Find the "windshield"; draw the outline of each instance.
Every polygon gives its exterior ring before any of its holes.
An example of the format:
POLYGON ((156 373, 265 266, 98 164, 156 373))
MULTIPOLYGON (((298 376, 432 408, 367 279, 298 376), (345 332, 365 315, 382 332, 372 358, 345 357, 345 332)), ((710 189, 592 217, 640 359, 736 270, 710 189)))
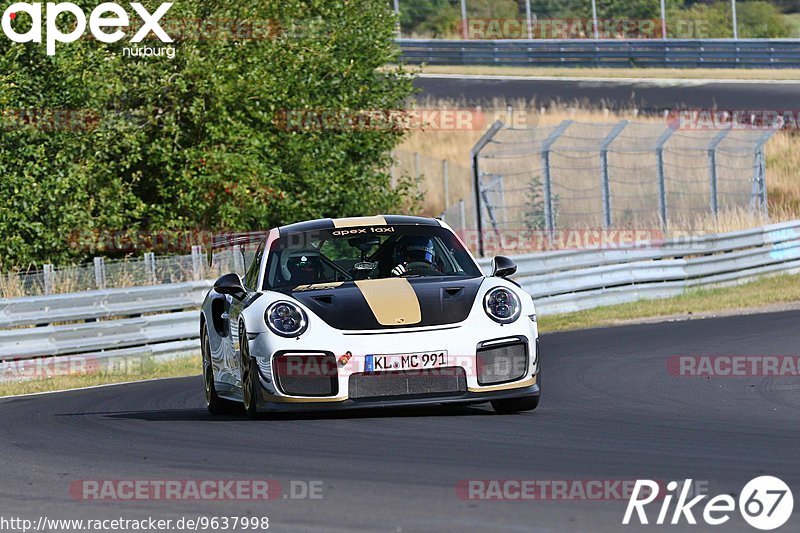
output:
POLYGON ((405 226, 376 226, 360 228, 342 228, 295 233, 283 236, 272 244, 269 254, 264 289, 272 289, 303 286, 315 284, 395 277, 437 277, 452 276, 475 277, 483 275, 460 242, 450 231, 442 227, 409 225, 405 226))

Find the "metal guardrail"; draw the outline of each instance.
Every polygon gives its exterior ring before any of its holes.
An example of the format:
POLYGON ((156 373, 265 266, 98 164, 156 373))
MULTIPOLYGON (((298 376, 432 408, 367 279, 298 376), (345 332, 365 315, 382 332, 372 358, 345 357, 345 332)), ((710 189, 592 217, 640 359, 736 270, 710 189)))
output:
MULTIPOLYGON (((541 315, 574 311, 644 299, 674 296, 696 286, 736 284, 767 274, 800 272, 800 224, 799 220, 749 230, 651 244, 646 248, 627 247, 610 250, 583 250, 536 253, 514 257, 519 268, 515 280, 534 297, 541 315)), ((68 364, 72 361, 103 360, 119 357, 173 357, 177 354, 196 353, 199 347, 198 308, 211 281, 90 292, 64 295, 0 300, 0 381, 21 378, 12 371, 19 362, 33 359, 68 364)), ((487 272, 491 267, 490 259, 480 259, 481 267, 487 272)))
POLYGON ((85 366, 87 361, 99 365, 103 362, 148 356, 159 358, 170 358, 184 354, 197 353, 199 346, 198 309, 206 293, 213 284, 209 281, 183 283, 130 288, 90 291, 79 293, 6 299, 0 299, 0 381, 24 379, 31 371, 41 378, 53 372, 56 365, 65 368, 85 366), (30 364, 31 359, 47 358, 47 367, 30 364))
MULTIPOLYGON (((741 231, 695 238, 690 241, 678 240, 652 244, 647 248, 624 248, 600 251, 585 250, 538 253, 514 257, 518 265, 517 282, 534 297, 538 313, 543 315, 570 312, 646 299, 675 296, 693 287, 741 283, 768 274, 800 272, 800 220, 741 231)), ((486 272, 490 269, 491 260, 486 259, 479 261, 486 272)))
POLYGON ((97 320, 112 317, 132 317, 140 315, 171 311, 177 309, 191 309, 199 307, 211 284, 206 281, 93 291, 46 296, 39 296, 10 299, 0 299, 0 329, 83 320, 97 320))
POLYGON ((530 40, 436 40, 398 39, 404 61, 410 64, 451 65, 561 66, 630 67, 775 68, 800 68, 800 39, 705 39, 699 40, 677 39, 583 39, 561 40, 538 39, 530 40))

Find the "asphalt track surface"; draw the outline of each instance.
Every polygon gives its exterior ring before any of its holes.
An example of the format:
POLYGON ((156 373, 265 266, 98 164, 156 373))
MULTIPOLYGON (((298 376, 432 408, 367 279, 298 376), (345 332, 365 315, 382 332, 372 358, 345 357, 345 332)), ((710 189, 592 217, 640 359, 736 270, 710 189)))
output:
MULTIPOLYGON (((798 354, 800 312, 790 312, 588 330, 543 336, 544 397, 537 412, 497 417, 488 407, 406 409, 279 417, 252 422, 236 417, 213 418, 204 410, 201 378, 185 378, 39 396, 0 400, 0 516, 67 518, 178 518, 184 516, 267 515, 273 531, 634 531, 647 528, 620 525, 626 501, 468 501, 457 498, 454 488, 461 479, 600 480, 648 478, 663 481, 688 478, 707 481, 710 494, 737 494, 749 479, 764 474, 779 476, 795 490, 795 512, 784 530, 797 531, 800 524, 800 380, 791 377, 707 378, 672 377, 665 368, 669 356, 685 354, 798 354), (322 500, 190 502, 183 501, 101 502, 72 500, 68 486, 77 479, 257 479, 278 479, 285 492, 290 480, 322 480, 322 500)), ((736 512, 725 526, 658 527, 654 530, 717 531, 753 531, 736 512)), ((659 508, 653 507, 648 515, 654 521, 659 508)))
POLYGON ((463 101, 469 105, 479 105, 497 99, 511 101, 521 99, 539 106, 549 106, 552 102, 568 105, 578 104, 619 109, 637 108, 645 112, 658 112, 677 108, 741 110, 800 110, 800 83, 775 83, 769 82, 743 83, 663 80, 655 81, 608 80, 508 79, 472 79, 433 77, 417 77, 414 84, 420 91, 418 99, 443 99, 463 101))

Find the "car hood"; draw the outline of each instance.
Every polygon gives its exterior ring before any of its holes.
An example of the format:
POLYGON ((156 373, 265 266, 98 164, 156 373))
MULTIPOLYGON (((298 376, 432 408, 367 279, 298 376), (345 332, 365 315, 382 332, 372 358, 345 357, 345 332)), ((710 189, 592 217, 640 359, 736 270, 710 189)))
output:
POLYGON ((396 278, 312 285, 286 291, 332 327, 341 330, 373 330, 445 325, 463 322, 468 316, 484 278, 447 278, 430 277, 426 278, 396 278))

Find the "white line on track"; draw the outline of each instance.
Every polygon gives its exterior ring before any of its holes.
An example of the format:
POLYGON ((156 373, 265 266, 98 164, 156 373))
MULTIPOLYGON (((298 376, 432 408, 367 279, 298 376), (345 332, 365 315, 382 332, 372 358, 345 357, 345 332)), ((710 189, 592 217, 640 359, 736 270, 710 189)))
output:
POLYGON ((143 383, 155 382, 174 379, 180 379, 188 377, 197 377, 201 375, 196 376, 182 376, 158 378, 143 380, 123 382, 97 385, 77 388, 23 394, 18 395, 0 396, 0 400, 16 398, 30 397, 47 395, 78 391, 82 391, 96 389, 143 383))
POLYGON ((713 84, 767 84, 800 85, 800 80, 737 79, 702 79, 680 78, 626 78, 604 77, 572 77, 548 76, 500 75, 451 74, 422 73, 417 75, 418 78, 433 79, 448 79, 494 81, 555 81, 578 82, 589 82, 631 84, 643 84, 666 87, 681 86, 699 86, 713 84))

